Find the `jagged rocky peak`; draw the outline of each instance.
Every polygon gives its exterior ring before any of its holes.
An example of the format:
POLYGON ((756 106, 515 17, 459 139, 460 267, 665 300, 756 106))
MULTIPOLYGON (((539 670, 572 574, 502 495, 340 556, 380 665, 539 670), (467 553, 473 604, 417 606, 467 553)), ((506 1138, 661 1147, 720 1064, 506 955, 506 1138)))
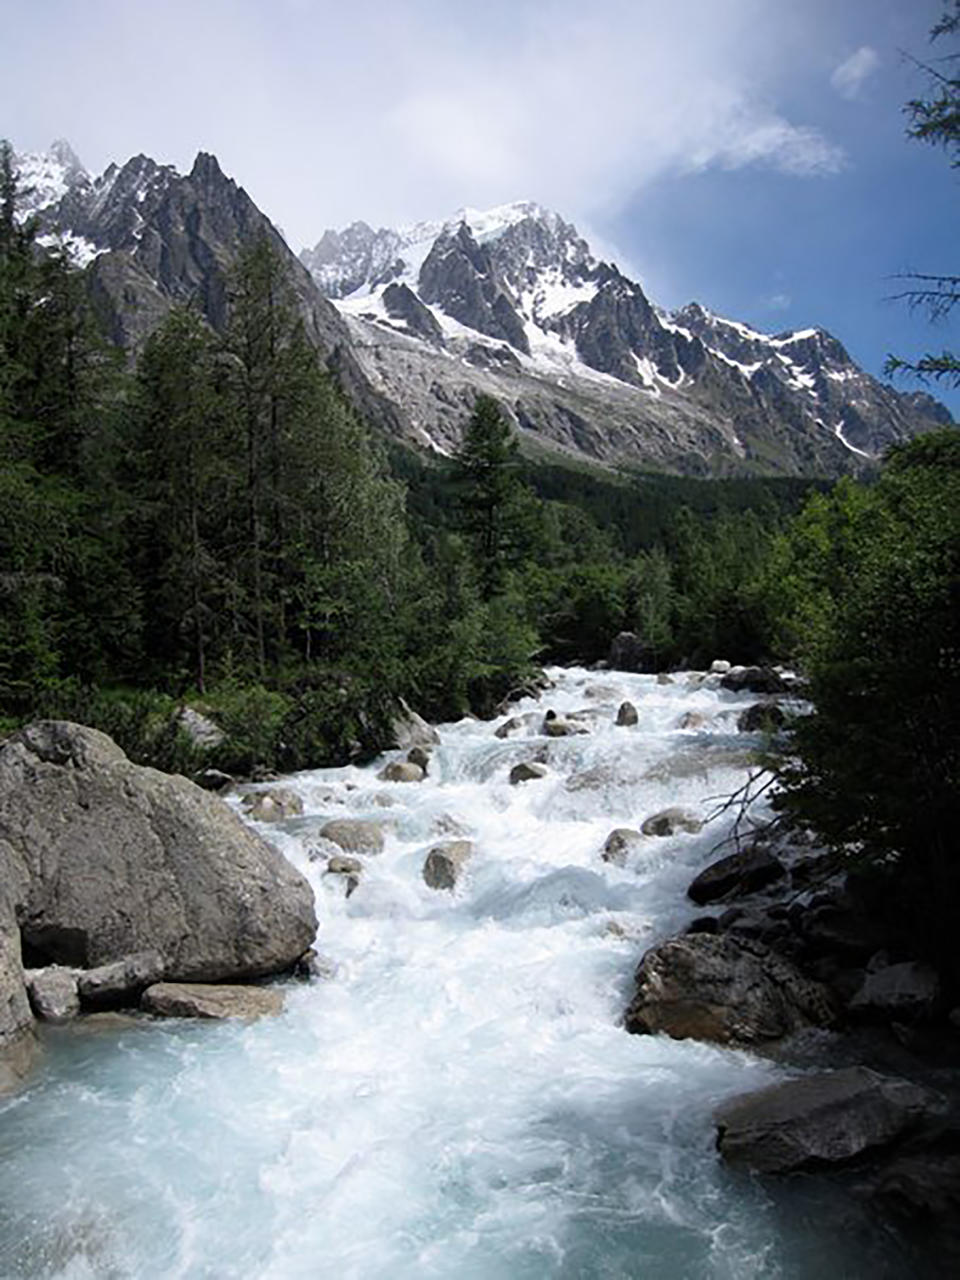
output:
POLYGON ((45 152, 15 153, 14 161, 18 176, 18 210, 22 216, 35 214, 56 204, 73 188, 89 186, 92 179, 68 141, 62 138, 54 140, 45 152))

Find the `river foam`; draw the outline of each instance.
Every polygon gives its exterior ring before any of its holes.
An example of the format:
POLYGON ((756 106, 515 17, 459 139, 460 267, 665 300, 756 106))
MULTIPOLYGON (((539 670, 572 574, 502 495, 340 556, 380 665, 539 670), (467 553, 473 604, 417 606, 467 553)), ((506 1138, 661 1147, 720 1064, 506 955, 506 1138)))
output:
POLYGON ((553 670, 556 688, 512 713, 528 719, 523 736, 500 741, 493 732, 505 720, 444 725, 423 783, 378 782, 378 767, 319 770, 284 779, 304 800, 304 817, 262 829, 313 882, 320 921, 317 946, 332 971, 329 979, 287 984, 284 1015, 250 1025, 161 1022, 49 1029, 46 1063, 30 1089, 0 1104, 0 1275, 14 1277, 335 1277, 339 1280, 511 1280, 715 1277, 893 1277, 905 1273, 895 1241, 884 1240, 838 1191, 800 1180, 774 1189, 723 1167, 713 1148, 712 1108, 729 1095, 783 1078, 788 1071, 753 1054, 624 1033, 620 1021, 642 950, 693 918, 684 890, 729 829, 729 812, 695 834, 643 841, 621 869, 599 858, 605 836, 671 804, 706 815, 743 782, 757 738, 736 734, 736 715, 753 700, 680 675, 668 686, 649 676, 553 670), (307 855, 326 819, 347 816, 375 818, 388 825, 384 853, 367 858, 356 893, 307 855), (476 854, 453 892, 431 891, 420 874, 429 847, 459 834, 475 842, 476 854), (589 735, 547 740, 538 731, 546 706, 561 713, 593 708, 589 735), (545 749, 548 777, 511 787, 509 768, 545 749), (613 725, 622 698, 637 705, 637 727, 613 725), (708 717, 699 731, 677 728, 686 710, 708 717))

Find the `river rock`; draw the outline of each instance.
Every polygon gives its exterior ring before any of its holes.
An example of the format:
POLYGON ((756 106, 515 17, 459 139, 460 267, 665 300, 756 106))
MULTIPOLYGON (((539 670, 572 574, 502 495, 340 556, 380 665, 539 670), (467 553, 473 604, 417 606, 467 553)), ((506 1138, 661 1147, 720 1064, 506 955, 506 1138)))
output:
POLYGON ((664 686, 671 685, 675 683, 674 677, 669 674, 664 672, 661 672, 657 674, 656 681, 658 686, 664 686))
POLYGON ((429 747, 439 743, 440 736, 437 730, 427 722, 402 699, 399 699, 399 711, 391 722, 390 730, 391 746, 403 750, 408 750, 416 746, 429 747))
POLYGON ((415 746, 408 751, 406 758, 407 762, 416 766, 420 767, 425 775, 429 772, 430 754, 429 750, 422 746, 415 746))
POLYGON ((752 705, 739 715, 737 721, 737 731, 743 733, 765 732, 772 733, 783 727, 786 722, 786 716, 779 706, 771 702, 760 702, 752 705))
POLYGON ((509 775, 509 782, 514 785, 530 780, 542 779, 548 775, 548 770, 546 766, 537 762, 520 762, 512 768, 509 775))
POLYGON ((281 821, 301 815, 303 811, 303 803, 301 797, 288 788, 277 788, 271 791, 247 794, 242 802, 245 813, 251 820, 268 823, 281 821))
POLYGON ((827 989, 805 978, 791 963, 759 943, 743 937, 695 933, 663 942, 645 953, 636 974, 636 993, 624 1017, 627 1030, 636 1033, 665 1033, 676 1039, 688 1038, 725 1044, 752 1045, 773 1041, 807 1026, 831 1026, 836 1016, 827 989))
POLYGON ((641 826, 642 833, 648 836, 667 837, 681 831, 694 834, 700 831, 702 827, 702 821, 688 811, 681 808, 673 807, 659 812, 647 818, 641 826))
POLYGON ((548 710, 545 715, 541 727, 541 732, 550 737, 561 737, 589 733, 587 726, 568 717, 560 717, 554 710, 548 710))
POLYGON ((767 1173, 786 1173, 809 1169, 841 1166, 894 1143, 943 1110, 942 1099, 933 1091, 902 1079, 884 1076, 862 1066, 803 1077, 738 1097, 716 1110, 717 1148, 728 1163, 767 1173))
POLYGON ((143 989, 162 980, 165 968, 163 958, 158 951, 147 951, 125 957, 121 960, 77 973, 77 985, 81 1003, 86 1007, 101 1009, 136 1003, 143 989))
POLYGON ((331 841, 347 853, 378 854, 383 851, 385 841, 382 823, 360 819, 335 819, 326 823, 321 829, 319 834, 322 839, 331 841))
POLYGON ((169 978, 191 980, 255 977, 287 969, 312 941, 316 930, 312 891, 304 878, 219 799, 186 779, 134 765, 104 733, 65 722, 43 720, 13 734, 0 749, 0 873, 10 899, 16 907, 25 949, 32 959, 90 969, 144 951, 161 952, 169 978))
POLYGON ((720 684, 722 688, 735 693, 749 692, 763 694, 775 694, 786 693, 788 686, 778 672, 771 667, 760 666, 734 668, 721 677, 720 684))
POLYGON ((77 970, 62 966, 50 966, 45 968, 26 972, 26 985, 30 1003, 34 1013, 40 1019, 54 1023, 62 1023, 70 1020, 78 1014, 80 1007, 77 970))
POLYGON ((629 855, 643 839, 642 834, 634 829, 624 828, 617 828, 612 831, 605 840, 601 854, 602 860, 618 866, 624 866, 629 855))
POLYGON ((725 898, 745 895, 759 890, 785 876, 787 871, 780 861, 761 848, 754 846, 727 856, 711 864, 696 877, 687 890, 688 896, 699 905, 705 905, 725 898))
POLYGON ((938 974, 930 965, 920 962, 907 962, 886 966, 867 973, 849 1005, 850 1012, 866 1018, 914 1022, 931 1019, 938 1012, 941 990, 938 974))
POLYGON ((680 718, 678 722, 678 729, 683 730, 697 730, 702 728, 707 725, 708 720, 707 716, 699 712, 691 711, 686 711, 680 718))
POLYGON ((282 993, 276 990, 262 987, 220 984, 178 983, 163 982, 149 987, 143 994, 140 1006, 147 1012, 158 1016, 209 1019, 243 1018, 250 1019, 282 1012, 284 1001, 282 993))
POLYGON ((409 783, 422 781, 425 775, 422 767, 408 761, 395 761, 387 764, 377 776, 380 780, 397 783, 409 783))
POLYGON ((728 660, 716 659, 711 664, 710 669, 710 674, 724 675, 730 672, 732 664, 728 660))
POLYGON ((617 713, 616 721, 616 725, 621 726, 633 726, 638 724, 639 718, 636 708, 630 701, 624 701, 620 706, 617 713))
POLYGON ((463 839, 444 843, 436 846, 429 851, 423 867, 423 878, 430 888, 439 890, 454 889, 463 869, 474 853, 474 844, 463 839))
POLYGON ((39 1049, 33 1028, 33 1018, 26 991, 21 955, 20 935, 12 904, 7 895, 11 886, 0 883, 0 1095, 19 1086, 32 1067, 39 1049))
POLYGON ((195 774, 193 780, 205 790, 224 794, 232 788, 235 781, 232 776, 220 770, 212 768, 206 768, 195 774))
POLYGON ((512 734, 524 730, 524 721, 518 717, 512 717, 496 730, 494 736, 499 739, 506 739, 512 734))

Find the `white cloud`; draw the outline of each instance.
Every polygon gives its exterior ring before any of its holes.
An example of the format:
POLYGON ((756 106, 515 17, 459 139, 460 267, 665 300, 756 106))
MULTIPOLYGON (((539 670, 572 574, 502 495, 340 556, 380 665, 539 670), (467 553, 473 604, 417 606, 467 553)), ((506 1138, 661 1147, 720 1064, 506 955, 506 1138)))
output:
POLYGON ((879 67, 881 61, 879 55, 872 47, 863 45, 835 68, 830 80, 832 87, 843 97, 852 101, 858 97, 865 82, 879 67))

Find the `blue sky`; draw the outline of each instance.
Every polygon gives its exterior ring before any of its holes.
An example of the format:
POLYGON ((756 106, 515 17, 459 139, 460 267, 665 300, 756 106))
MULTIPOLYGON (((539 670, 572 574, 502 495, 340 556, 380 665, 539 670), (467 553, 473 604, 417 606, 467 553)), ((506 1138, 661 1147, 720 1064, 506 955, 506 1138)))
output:
MULTIPOLYGON (((488 0, 483 7, 454 0, 166 0, 162 4, 136 0, 0 0, 6 71, 0 85, 0 128, 20 150, 42 149, 56 136, 67 136, 92 172, 141 151, 184 169, 199 149, 211 150, 298 247, 356 218, 386 226, 527 197, 552 207, 581 226, 601 251, 640 276, 654 301, 673 307, 691 299, 770 331, 819 323, 834 332, 870 372, 878 373, 888 350, 908 355, 959 343, 956 325, 934 327, 886 297, 898 290, 897 271, 956 270, 957 179, 942 153, 905 140, 902 103, 923 88, 923 77, 903 55, 937 56, 926 36, 941 10, 940 0, 610 0, 488 0)), ((960 393, 942 394, 960 417, 960 393)))

